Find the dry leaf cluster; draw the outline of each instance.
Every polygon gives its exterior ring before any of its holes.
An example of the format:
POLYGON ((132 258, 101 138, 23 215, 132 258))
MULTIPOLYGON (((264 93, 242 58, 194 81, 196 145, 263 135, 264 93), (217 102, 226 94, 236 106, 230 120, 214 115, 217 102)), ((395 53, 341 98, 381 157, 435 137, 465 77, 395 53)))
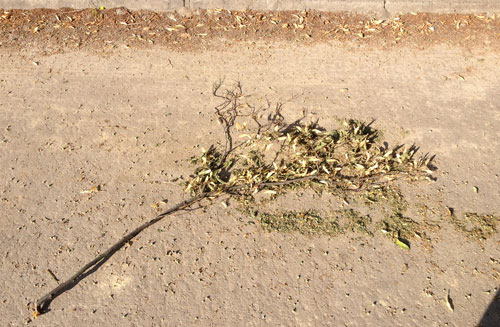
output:
POLYGON ((379 133, 369 125, 355 120, 345 120, 341 128, 328 131, 321 129, 317 124, 297 125, 285 127, 276 126, 272 129, 261 133, 247 134, 240 135, 245 141, 227 155, 212 146, 200 156, 192 158, 191 162, 198 165, 190 179, 186 184, 186 190, 195 195, 208 192, 238 195, 251 195, 261 191, 273 194, 282 193, 286 188, 311 187, 319 191, 338 192, 376 189, 396 179, 403 178, 412 180, 423 179, 432 179, 431 156, 416 157, 416 146, 388 148, 378 141, 379 133))
POLYGON ((111 50, 122 47, 150 47, 159 46, 178 49, 205 49, 209 47, 226 47, 230 44, 245 46, 254 44, 258 41, 291 41, 309 44, 317 42, 345 41, 384 47, 405 44, 424 48, 434 44, 455 44, 470 47, 486 47, 498 48, 500 20, 494 15, 446 14, 411 13, 384 20, 362 15, 313 11, 233 11, 222 9, 196 10, 182 13, 171 12, 133 11, 123 8, 92 8, 77 10, 65 8, 56 10, 46 9, 22 10, 0 10, 0 46, 12 48, 28 48, 37 47, 53 53, 75 48, 111 50))

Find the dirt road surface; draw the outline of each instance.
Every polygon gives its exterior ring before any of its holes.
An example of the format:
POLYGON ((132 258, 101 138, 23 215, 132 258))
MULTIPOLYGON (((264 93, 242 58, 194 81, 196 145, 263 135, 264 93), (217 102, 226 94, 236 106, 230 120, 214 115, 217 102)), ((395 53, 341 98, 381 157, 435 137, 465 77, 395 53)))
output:
MULTIPOLYGON (((405 29, 424 27, 424 34, 388 34, 399 20, 391 21, 385 32, 364 43, 358 34, 314 41, 288 31, 273 38, 269 31, 222 34, 204 41, 201 36, 162 37, 143 46, 136 33, 120 34, 125 24, 104 27, 107 39, 84 33, 88 26, 75 15, 82 13, 16 12, 3 19, 0 52, 0 321, 3 326, 67 326, 405 326, 477 326, 499 290, 500 266, 500 236, 495 233, 486 240, 475 240, 455 228, 446 215, 449 207, 458 215, 469 212, 500 215, 500 53, 498 49, 499 20, 464 16, 441 16, 442 25, 454 27, 433 39, 427 16, 406 17, 405 29), (307 113, 307 119, 329 127, 344 116, 370 121, 392 142, 418 145, 422 152, 436 154, 437 181, 406 185, 407 196, 417 204, 431 209, 428 219, 440 227, 429 232, 429 240, 415 240, 409 252, 395 245, 379 231, 370 236, 349 233, 335 237, 265 231, 230 204, 227 208, 218 203, 199 210, 179 213, 143 232, 131 245, 115 254, 105 265, 52 302, 51 311, 34 319, 28 305, 58 284, 49 271, 62 281, 133 228, 188 196, 180 185, 194 169, 186 160, 224 137, 212 110, 218 102, 212 95, 213 84, 220 79, 239 82, 255 104, 284 103, 283 113, 289 123, 307 113), (66 32, 35 30, 32 23, 48 19, 76 24, 66 32), (471 33, 456 33, 457 20, 471 33)), ((500 319, 491 312, 482 325, 494 326, 500 319)), ((304 199, 300 207, 318 206, 318 201, 304 199)), ((311 27, 312 38, 322 32, 311 27)), ((191 14, 181 19, 196 20, 191 14)))

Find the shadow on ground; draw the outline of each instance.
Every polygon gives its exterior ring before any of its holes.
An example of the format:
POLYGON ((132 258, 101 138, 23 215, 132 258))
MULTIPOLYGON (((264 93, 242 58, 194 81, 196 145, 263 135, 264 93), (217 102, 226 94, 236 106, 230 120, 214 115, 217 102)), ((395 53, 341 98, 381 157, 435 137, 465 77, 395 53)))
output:
POLYGON ((482 318, 478 325, 481 327, 495 327, 500 326, 500 289, 499 289, 482 318))

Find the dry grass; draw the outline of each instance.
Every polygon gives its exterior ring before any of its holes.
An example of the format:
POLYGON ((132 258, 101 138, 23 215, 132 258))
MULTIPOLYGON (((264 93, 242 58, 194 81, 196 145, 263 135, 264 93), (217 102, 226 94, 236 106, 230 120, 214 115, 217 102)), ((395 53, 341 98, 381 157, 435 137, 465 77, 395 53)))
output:
POLYGON ((458 230, 467 235, 467 237, 482 241, 486 240, 497 232, 497 223, 500 222, 500 216, 491 215, 491 214, 482 215, 475 213, 465 213, 461 219, 454 214, 451 215, 451 222, 455 227, 458 230))

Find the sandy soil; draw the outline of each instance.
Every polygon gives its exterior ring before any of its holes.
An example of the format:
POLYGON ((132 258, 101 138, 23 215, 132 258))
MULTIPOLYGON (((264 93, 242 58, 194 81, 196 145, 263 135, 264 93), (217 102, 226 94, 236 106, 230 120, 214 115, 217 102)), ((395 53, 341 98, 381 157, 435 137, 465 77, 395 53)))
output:
MULTIPOLYGON (((379 36, 388 42, 373 44, 349 40, 324 40, 307 44, 284 38, 237 41, 233 35, 223 40, 236 46, 222 47, 219 39, 201 44, 195 39, 184 48, 167 43, 108 47, 83 40, 75 50, 57 38, 21 38, 21 32, 0 35, 0 206, 0 260, 0 319, 2 325, 65 326, 97 325, 118 326, 265 326, 367 326, 477 326, 491 302, 497 310, 500 269, 500 235, 478 242, 457 231, 445 217, 446 207, 453 207, 456 213, 500 214, 500 72, 498 47, 487 36, 499 35, 498 25, 492 25, 480 40, 459 34, 453 42, 420 39, 383 49, 380 44, 391 44, 393 35, 379 36), (234 208, 217 204, 198 210, 177 214, 141 234, 129 247, 116 253, 104 266, 52 302, 51 311, 33 320, 28 304, 57 285, 48 269, 61 281, 136 226, 187 196, 179 184, 188 177, 193 167, 185 160, 224 136, 212 113, 217 101, 211 94, 213 83, 222 78, 240 82, 256 104, 283 102, 286 119, 292 122, 306 110, 309 118, 330 127, 338 116, 372 120, 390 142, 415 143, 436 156, 437 181, 406 186, 407 197, 432 209, 431 219, 441 227, 429 233, 431 242, 415 241, 410 251, 404 251, 378 232, 372 237, 352 233, 337 237, 267 233, 234 208), (84 193, 99 184, 100 192, 84 193), (448 296, 453 302, 454 311, 448 306, 448 296)), ((493 311, 483 326, 494 326, 500 319, 493 311)), ((300 205, 314 207, 322 202, 305 200, 300 205)), ((128 44, 119 33, 113 44, 128 44)), ((294 207, 292 199, 279 205, 294 207)))

